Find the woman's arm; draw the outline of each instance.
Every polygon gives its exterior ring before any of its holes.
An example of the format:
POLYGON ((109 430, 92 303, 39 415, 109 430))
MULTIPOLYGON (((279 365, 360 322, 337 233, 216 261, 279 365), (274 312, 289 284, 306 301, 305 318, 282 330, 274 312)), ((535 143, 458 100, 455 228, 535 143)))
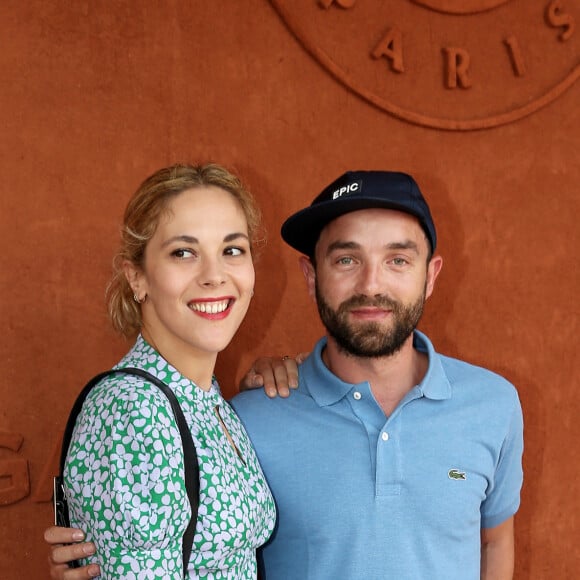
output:
POLYGON ((263 387, 267 395, 272 398, 279 396, 285 398, 290 395, 290 389, 295 389, 298 385, 298 366, 310 353, 300 353, 295 358, 287 356, 281 357, 261 357, 255 360, 251 368, 249 369, 240 382, 239 389, 241 391, 263 387))
MULTIPOLYGON (((95 544, 102 574, 108 578, 124 578, 139 571, 154 569, 158 575, 177 580, 182 578, 182 537, 190 517, 183 478, 183 451, 179 434, 169 402, 157 387, 142 382, 120 378, 105 381, 93 390, 85 402, 71 441, 64 472, 71 524, 86 531, 86 537, 95 544)), ((89 561, 96 563, 94 555, 89 561)))

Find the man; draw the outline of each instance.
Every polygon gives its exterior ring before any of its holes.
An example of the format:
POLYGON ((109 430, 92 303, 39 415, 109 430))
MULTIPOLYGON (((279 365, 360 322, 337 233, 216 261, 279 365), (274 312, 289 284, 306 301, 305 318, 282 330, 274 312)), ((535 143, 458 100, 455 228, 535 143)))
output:
POLYGON ((507 381, 489 371, 437 354, 427 337, 415 330, 443 263, 436 253, 436 233, 430 211, 414 179, 400 172, 348 172, 330 185, 308 207, 290 217, 281 228, 284 240, 304 255, 299 259, 309 292, 316 302, 327 333, 300 368, 298 389, 288 398, 268 398, 261 390, 242 393, 232 401, 253 442, 278 506, 278 525, 271 540, 262 550, 262 570, 265 580, 386 579, 407 580, 460 578, 506 580, 513 577, 513 517, 518 508, 521 484, 522 416, 516 391, 507 381))

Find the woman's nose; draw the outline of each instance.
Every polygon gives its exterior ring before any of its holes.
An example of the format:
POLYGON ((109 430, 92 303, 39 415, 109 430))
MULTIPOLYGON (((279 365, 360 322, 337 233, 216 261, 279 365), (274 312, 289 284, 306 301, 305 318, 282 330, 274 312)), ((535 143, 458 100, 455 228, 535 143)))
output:
POLYGON ((208 287, 214 287, 222 285, 226 282, 227 278, 223 265, 217 260, 206 260, 203 264, 202 269, 200 273, 199 280, 202 285, 208 287))

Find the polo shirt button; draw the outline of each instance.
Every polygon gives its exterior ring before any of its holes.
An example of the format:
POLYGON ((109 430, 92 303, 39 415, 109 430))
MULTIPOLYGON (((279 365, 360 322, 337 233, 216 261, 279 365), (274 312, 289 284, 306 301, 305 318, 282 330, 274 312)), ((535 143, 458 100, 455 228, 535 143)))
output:
POLYGON ((382 432, 381 437, 383 441, 387 441, 389 438, 389 436, 387 432, 382 432))
POLYGON ((356 400, 360 400, 362 397, 361 393, 357 391, 356 390, 353 394, 354 399, 356 400))

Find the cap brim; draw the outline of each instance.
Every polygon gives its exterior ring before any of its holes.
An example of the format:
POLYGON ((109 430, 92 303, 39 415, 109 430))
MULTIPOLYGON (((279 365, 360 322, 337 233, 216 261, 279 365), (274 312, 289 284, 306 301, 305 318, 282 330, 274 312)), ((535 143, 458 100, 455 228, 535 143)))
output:
POLYGON ((408 214, 413 215, 419 219, 421 217, 411 212, 407 206, 380 198, 364 197, 366 198, 345 197, 338 200, 331 200, 319 203, 314 206, 310 206, 289 217, 283 224, 281 228, 281 235, 285 242, 298 251, 308 256, 313 256, 315 247, 321 232, 331 221, 343 215, 354 211, 373 208, 398 210, 408 214))

